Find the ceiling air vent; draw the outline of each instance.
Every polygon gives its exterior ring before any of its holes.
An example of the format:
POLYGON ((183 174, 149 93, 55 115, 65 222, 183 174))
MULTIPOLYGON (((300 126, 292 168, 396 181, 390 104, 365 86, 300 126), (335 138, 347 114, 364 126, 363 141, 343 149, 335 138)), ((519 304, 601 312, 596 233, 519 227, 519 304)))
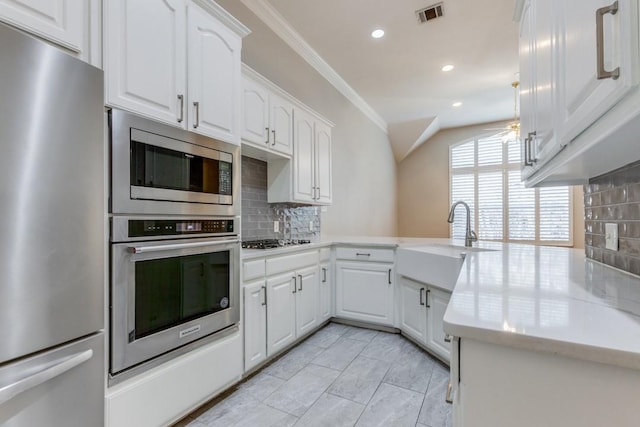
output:
POLYGON ((442 17, 444 13, 443 4, 442 2, 435 4, 419 10, 415 12, 419 22, 421 23, 425 23, 428 21, 442 17))

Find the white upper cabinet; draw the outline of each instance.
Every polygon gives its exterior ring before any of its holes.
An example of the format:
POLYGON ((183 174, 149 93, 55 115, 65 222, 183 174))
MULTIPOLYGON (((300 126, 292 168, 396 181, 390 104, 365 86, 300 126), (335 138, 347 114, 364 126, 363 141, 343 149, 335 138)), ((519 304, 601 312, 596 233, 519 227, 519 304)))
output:
POLYGON ((249 31, 213 2, 181 0, 141 1, 111 0, 105 3, 105 78, 107 105, 125 109, 185 129, 236 144, 240 142, 241 71, 241 38, 249 31))
POLYGON ((566 143, 572 140, 610 109, 628 93, 637 82, 638 39, 637 0, 588 0, 576 0, 568 2, 555 2, 557 8, 565 7, 559 12, 563 18, 560 23, 561 44, 559 54, 561 74, 559 84, 562 92, 563 122, 560 129, 562 141, 566 143))
POLYGON ((186 9, 185 0, 143 1, 110 0, 105 3, 105 79, 107 103, 113 106, 120 107, 182 128, 186 127, 186 28, 186 9))
POLYGON ((269 203, 288 202, 321 205, 332 204, 331 151, 331 127, 311 114, 297 107, 294 111, 293 132, 293 160, 273 160, 268 163, 268 178, 269 182, 268 199, 269 203))
POLYGON ((293 182, 294 190, 293 199, 301 201, 314 201, 315 197, 315 133, 314 120, 312 116, 302 111, 298 111, 295 117, 294 124, 294 135, 295 143, 293 173, 294 173, 293 182))
POLYGON ((621 167, 640 159, 640 152, 634 149, 640 129, 640 91, 638 87, 640 55, 638 35, 638 0, 570 0, 562 2, 550 0, 516 0, 520 21, 521 137, 523 141, 523 177, 528 185, 560 185, 585 183, 588 179, 621 167))
POLYGON ((332 190, 331 147, 331 128, 327 125, 321 122, 316 121, 315 126, 315 157, 316 161, 315 168, 316 198, 316 202, 323 204, 332 204, 332 190))
POLYGON ((240 145, 241 66, 241 38, 194 4, 188 7, 188 67, 189 105, 193 112, 189 117, 190 126, 196 132, 240 145))
POLYGON ((294 105, 248 77, 244 76, 243 81, 242 136, 242 140, 266 151, 279 153, 290 156, 293 150, 293 115, 294 105))
POLYGON ((241 134, 242 140, 257 145, 266 147, 270 147, 269 98, 269 91, 265 88, 247 77, 243 76, 243 97, 241 134))
POLYGON ((95 21, 99 22, 100 4, 99 0, 0 0, 0 20, 8 23, 65 48, 79 58, 96 66, 101 65, 99 48, 94 52, 90 52, 93 41, 99 46, 100 28, 91 28, 95 21))
POLYGON ((520 29, 520 67, 521 123, 523 178, 527 177, 548 159, 552 157, 562 148, 558 142, 556 131, 558 121, 556 76, 557 72, 554 51, 557 45, 557 26, 553 21, 558 3, 551 0, 538 0, 533 2, 527 1, 523 10, 520 29))
POLYGON ((292 154, 293 148, 293 142, 294 138, 293 133, 294 107, 292 103, 275 94, 270 94, 270 124, 269 128, 270 134, 270 148, 275 151, 288 155, 292 154))

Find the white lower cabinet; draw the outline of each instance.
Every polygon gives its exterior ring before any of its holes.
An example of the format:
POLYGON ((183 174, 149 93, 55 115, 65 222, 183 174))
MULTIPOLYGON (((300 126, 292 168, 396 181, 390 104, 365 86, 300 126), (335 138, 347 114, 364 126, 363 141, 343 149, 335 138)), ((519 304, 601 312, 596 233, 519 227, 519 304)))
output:
POLYGON ((450 358, 451 349, 450 342, 445 341, 446 336, 444 330, 443 319, 448 304, 451 297, 451 293, 430 286, 427 290, 427 298, 426 302, 427 306, 427 339, 426 346, 441 357, 448 361, 450 358))
POLYGON ((296 340, 314 330, 321 323, 320 290, 320 281, 318 251, 306 251, 306 252, 263 259, 244 261, 243 266, 243 319, 245 352, 244 357, 244 368, 245 372, 257 366, 268 358, 284 350, 296 340))
POLYGON ((462 337, 459 341, 459 364, 452 363, 449 399, 453 404, 453 427, 494 426, 513 426, 524 427, 557 426, 568 427, 637 426, 640 419, 640 407, 637 403, 640 378, 640 370, 572 358, 556 354, 503 346, 462 337))
POLYGON ((319 304, 320 310, 319 315, 319 319, 321 322, 329 319, 332 315, 332 310, 333 284, 331 278, 331 264, 329 260, 320 262, 320 265, 319 304))
POLYGON ((443 327, 443 319, 451 294, 436 287, 401 276, 400 281, 401 306, 401 330, 419 343, 422 344, 445 361, 449 361, 451 352, 449 342, 445 340, 445 335, 443 327))
POLYGON ((394 320, 394 287, 393 283, 394 269, 393 264, 385 263, 346 261, 336 261, 336 316, 341 318, 373 323, 388 326, 393 326, 394 320))
POLYGON ((288 272, 267 280, 267 356, 271 356, 287 346, 296 339, 296 293, 295 272, 288 272))
POLYGON ((411 280, 402 276, 400 277, 401 313, 401 330, 406 334, 422 344, 426 344, 427 340, 427 310, 425 300, 427 288, 425 284, 411 280))
POLYGON ((266 301, 267 295, 266 282, 262 280, 243 285, 244 319, 244 355, 245 371, 253 368, 266 359, 267 333, 266 325, 267 319, 266 301))

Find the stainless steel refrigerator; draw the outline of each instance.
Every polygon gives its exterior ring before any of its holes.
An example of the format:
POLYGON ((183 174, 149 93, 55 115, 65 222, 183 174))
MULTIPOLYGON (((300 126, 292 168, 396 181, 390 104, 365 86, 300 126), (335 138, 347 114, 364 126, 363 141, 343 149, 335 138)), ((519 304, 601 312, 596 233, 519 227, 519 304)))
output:
POLYGON ((80 61, 41 41, 0 24, 0 423, 3 427, 32 426, 98 426, 104 423, 104 267, 105 235, 103 120, 103 72, 80 61))

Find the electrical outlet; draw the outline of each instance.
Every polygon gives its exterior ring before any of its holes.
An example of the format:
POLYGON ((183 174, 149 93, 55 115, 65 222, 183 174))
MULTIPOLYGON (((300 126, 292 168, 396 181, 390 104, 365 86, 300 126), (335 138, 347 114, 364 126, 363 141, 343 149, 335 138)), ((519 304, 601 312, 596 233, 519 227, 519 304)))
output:
POLYGON ((612 250, 614 251, 618 251, 618 224, 614 223, 605 223, 605 245, 606 249, 612 250))
POLYGON ((278 233, 280 229, 279 225, 279 221, 274 221, 273 225, 273 229, 274 233, 278 233))
POLYGON ((313 232, 314 230, 314 222, 312 221, 310 221, 309 226, 309 231, 313 232))

